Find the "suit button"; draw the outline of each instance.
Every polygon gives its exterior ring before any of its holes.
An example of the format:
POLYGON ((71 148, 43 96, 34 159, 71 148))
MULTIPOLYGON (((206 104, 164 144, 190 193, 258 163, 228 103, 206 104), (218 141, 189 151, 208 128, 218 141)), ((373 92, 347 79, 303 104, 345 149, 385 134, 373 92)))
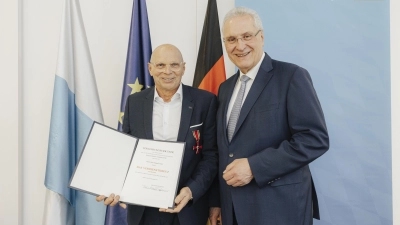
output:
POLYGON ((232 158, 234 154, 232 153, 230 153, 229 156, 230 157, 232 158))

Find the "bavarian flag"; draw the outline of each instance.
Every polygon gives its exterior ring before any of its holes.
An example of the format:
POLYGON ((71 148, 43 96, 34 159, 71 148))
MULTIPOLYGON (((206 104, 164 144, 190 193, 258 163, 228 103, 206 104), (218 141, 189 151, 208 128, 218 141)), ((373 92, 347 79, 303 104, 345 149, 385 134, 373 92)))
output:
POLYGON ((203 27, 202 35, 199 49, 194 78, 192 86, 209 91, 217 95, 219 86, 222 82, 226 80, 225 70, 222 46, 221 36, 217 6, 216 0, 209 0, 208 3, 207 10, 203 27))

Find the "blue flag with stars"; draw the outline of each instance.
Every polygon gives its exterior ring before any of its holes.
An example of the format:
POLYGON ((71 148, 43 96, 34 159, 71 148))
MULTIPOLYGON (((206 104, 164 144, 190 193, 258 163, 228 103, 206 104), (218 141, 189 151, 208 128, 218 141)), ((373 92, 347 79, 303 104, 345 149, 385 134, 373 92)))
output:
MULTIPOLYGON (((122 131, 122 125, 126 101, 128 96, 151 86, 154 86, 154 79, 150 76, 147 65, 150 60, 152 51, 149 26, 146 3, 145 0, 135 0, 133 4, 133 9, 131 21, 130 33, 125 72, 120 108, 120 112, 118 122, 118 130, 122 131)), ((107 207, 105 222, 105 225, 127 225, 127 210, 118 206, 112 207, 107 207)))
POLYGON ((150 60, 152 51, 148 18, 147 12, 146 1, 144 0, 135 0, 133 4, 133 8, 130 31, 129 43, 128 48, 124 81, 120 109, 120 113, 118 125, 118 130, 122 130, 122 123, 126 100, 129 95, 140 91, 151 86, 154 86, 154 79, 150 76, 147 65, 150 60))

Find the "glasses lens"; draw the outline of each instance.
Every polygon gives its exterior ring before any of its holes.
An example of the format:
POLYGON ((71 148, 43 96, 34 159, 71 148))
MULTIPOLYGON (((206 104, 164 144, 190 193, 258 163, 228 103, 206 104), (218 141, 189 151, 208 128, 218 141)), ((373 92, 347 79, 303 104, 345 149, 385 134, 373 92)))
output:
POLYGON ((246 41, 250 41, 252 39, 253 35, 249 34, 245 34, 243 37, 243 40, 246 41))
POLYGON ((230 44, 234 44, 236 42, 236 38, 234 37, 229 37, 228 39, 227 37, 227 42, 230 44))

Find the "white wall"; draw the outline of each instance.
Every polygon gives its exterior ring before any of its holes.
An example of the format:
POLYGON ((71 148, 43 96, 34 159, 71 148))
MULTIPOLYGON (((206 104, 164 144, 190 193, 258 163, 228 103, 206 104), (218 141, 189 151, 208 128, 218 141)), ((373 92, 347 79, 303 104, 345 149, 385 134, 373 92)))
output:
MULTIPOLYGON (((0 88, 0 101, 2 108, 0 115, 1 130, 0 135, 0 200, 0 224, 21 225, 41 224, 44 206, 44 179, 54 77, 57 56, 63 0, 0 0, 0 73, 1 77, 0 88)), ((80 0, 82 12, 94 65, 105 122, 109 126, 116 127, 121 94, 132 6, 132 0, 80 0)), ((153 48, 162 43, 168 42, 177 45, 182 51, 187 67, 183 82, 190 85, 192 81, 207 0, 171 0, 167 1, 147 0, 153 48)), ((400 100, 400 65, 400 16, 396 12, 400 12, 400 1, 391 0, 392 107, 393 173, 394 225, 400 225, 400 165, 400 100)), ((220 19, 234 5, 233 0, 218 0, 220 19)), ((227 75, 233 74, 233 66, 229 63, 227 75)))
POLYGON ((19 1, 10 1, 0 0, 0 76, 1 80, 0 85, 0 102, 1 108, 0 121, 0 198, 4 202, 0 206, 0 224, 18 224, 22 214, 21 209, 22 197, 20 188, 22 187, 21 165, 21 147, 20 136, 22 120, 21 119, 21 98, 20 75, 21 69, 19 60, 20 54, 19 25, 20 21, 19 5, 19 1))

